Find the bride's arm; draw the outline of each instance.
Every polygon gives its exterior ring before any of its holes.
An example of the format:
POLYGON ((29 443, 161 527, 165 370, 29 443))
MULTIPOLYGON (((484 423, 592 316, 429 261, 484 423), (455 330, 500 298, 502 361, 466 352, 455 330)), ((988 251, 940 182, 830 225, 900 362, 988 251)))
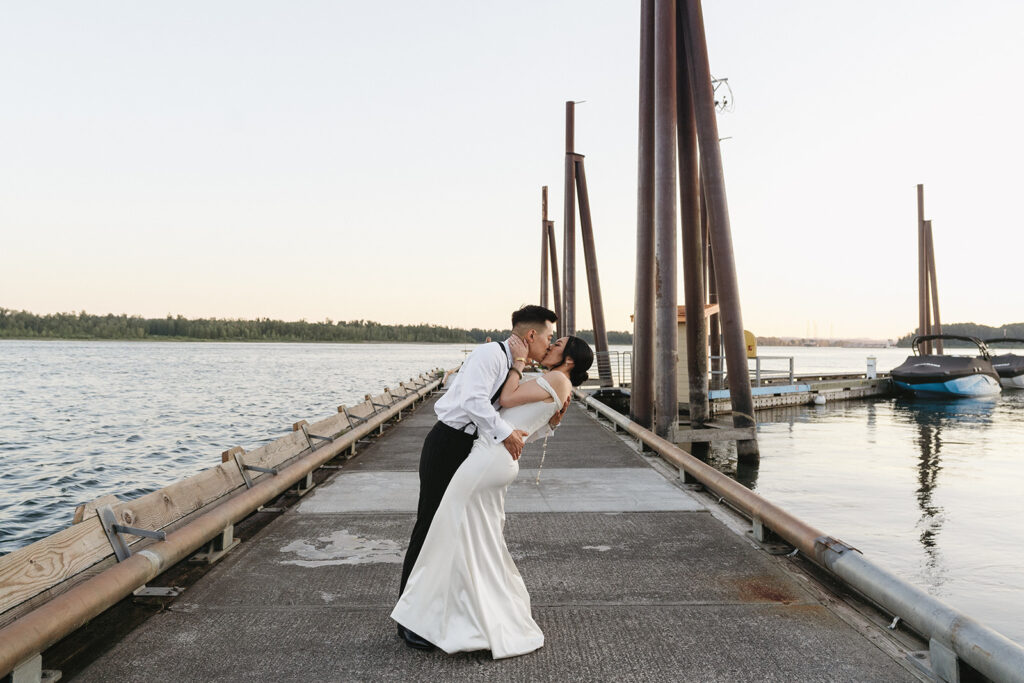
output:
POLYGON ((520 383, 520 376, 516 371, 512 370, 502 389, 499 399, 502 408, 509 408, 529 403, 547 400, 551 400, 551 395, 534 381, 520 383))

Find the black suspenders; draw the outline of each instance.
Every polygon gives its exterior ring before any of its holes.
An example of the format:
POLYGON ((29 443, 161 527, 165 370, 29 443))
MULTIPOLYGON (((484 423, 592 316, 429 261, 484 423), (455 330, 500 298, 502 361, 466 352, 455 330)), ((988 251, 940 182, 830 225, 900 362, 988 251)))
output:
MULTIPOLYGON (((504 386, 504 382, 503 381, 490 400, 492 406, 499 398, 502 390, 504 386)), ((471 432, 465 432, 476 436, 478 429, 474 423, 471 421, 459 429, 459 431, 463 431, 472 424, 475 429, 471 432)), ((503 353, 505 350, 501 343, 502 342, 493 342, 501 346, 503 353)), ((512 368, 510 364, 508 368, 512 368)))

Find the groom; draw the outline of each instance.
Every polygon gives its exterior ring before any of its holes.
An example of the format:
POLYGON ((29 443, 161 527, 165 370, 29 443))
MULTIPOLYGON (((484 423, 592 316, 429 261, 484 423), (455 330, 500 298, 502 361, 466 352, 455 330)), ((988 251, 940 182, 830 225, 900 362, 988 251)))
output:
MULTIPOLYGON (((404 561, 400 587, 401 595, 414 566, 433 518, 452 477, 469 454, 475 439, 480 438, 503 443, 511 458, 517 460, 520 456, 527 433, 515 429, 501 418, 497 410, 499 395, 510 370, 517 372, 520 380, 527 359, 541 361, 550 346, 557 316, 553 311, 538 305, 527 305, 512 314, 512 335, 504 342, 487 343, 479 346, 467 357, 445 393, 434 405, 438 420, 427 436, 422 448, 419 469, 420 489, 416 520, 404 561)), ((432 649, 432 644, 400 625, 397 632, 411 648, 432 649)), ((569 401, 549 422, 550 427, 558 426, 569 401)))

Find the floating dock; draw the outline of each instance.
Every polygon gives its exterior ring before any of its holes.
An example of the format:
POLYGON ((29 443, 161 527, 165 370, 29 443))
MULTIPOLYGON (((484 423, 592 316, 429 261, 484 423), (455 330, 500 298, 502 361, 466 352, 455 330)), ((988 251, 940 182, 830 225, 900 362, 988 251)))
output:
MULTIPOLYGON (((760 410, 778 407, 810 404, 820 397, 826 402, 888 396, 894 395, 894 387, 887 373, 879 373, 877 377, 870 378, 864 373, 824 373, 797 375, 792 383, 777 379, 768 379, 751 389, 755 409, 760 410)), ((710 390, 709 395, 712 414, 723 414, 731 412, 729 389, 710 390)))

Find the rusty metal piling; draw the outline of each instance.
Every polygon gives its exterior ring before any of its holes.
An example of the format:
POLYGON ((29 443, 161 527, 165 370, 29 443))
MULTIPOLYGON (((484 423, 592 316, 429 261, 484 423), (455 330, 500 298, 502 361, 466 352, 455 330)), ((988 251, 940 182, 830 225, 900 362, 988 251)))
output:
POLYGON ((655 12, 654 181, 655 281, 655 370, 654 383, 655 411, 655 433, 664 438, 673 440, 678 420, 677 376, 677 259, 676 248, 677 202, 676 113, 677 109, 676 86, 675 39, 676 29, 675 0, 655 0, 655 12))
MULTIPOLYGON (((926 255, 927 260, 930 291, 931 309, 934 319, 934 325, 931 329, 931 334, 942 334, 937 287, 937 280, 932 225, 932 220, 925 220, 925 227, 926 255)), ((935 339, 935 352, 940 355, 944 353, 943 339, 935 339)))
MULTIPOLYGON (((698 135, 701 169, 707 199, 710 240, 713 248, 720 308, 720 316, 729 375, 729 389, 733 412, 733 422, 735 427, 751 427, 756 425, 749 375, 737 277, 733 249, 712 82, 700 0, 682 0, 685 11, 683 26, 698 135)), ((757 462, 759 458, 757 440, 737 441, 738 460, 743 463, 757 462)))
POLYGON ((638 162, 637 228, 633 341, 630 416, 633 421, 646 428, 652 427, 654 358, 654 234, 653 219, 654 185, 654 0, 641 0, 641 29, 639 65, 638 162))
POLYGON ((565 135, 564 192, 564 216, 562 300, 563 305, 562 328, 561 335, 575 335, 575 321, 575 173, 574 142, 574 102, 568 100, 565 104, 565 135))
MULTIPOLYGON (((925 230, 924 205, 924 194, 923 183, 916 186, 917 194, 918 251, 918 289, 919 295, 918 308, 919 316, 918 335, 922 336, 931 334, 929 321, 930 317, 928 307, 928 283, 925 230)), ((931 341, 925 341, 920 348, 921 352, 925 354, 931 354, 931 341)))
POLYGON ((578 195, 580 216, 580 227, 588 286, 589 301, 592 315, 593 329, 600 386, 609 388, 614 384, 612 376, 603 308, 603 303, 600 285, 589 198, 586 180, 583 155, 574 155, 576 159, 574 170, 578 195))
POLYGON ((553 297, 554 310, 558 318, 557 327, 558 335, 562 337, 564 328, 561 291, 560 287, 556 240, 554 222, 550 220, 546 222, 546 229, 548 244, 548 253, 550 258, 551 280, 551 286, 553 297))
MULTIPOLYGON (((677 141, 678 145, 680 208, 684 288, 684 301, 687 313, 685 338, 687 362, 689 415, 691 427, 703 427, 709 416, 708 377, 708 332, 705 314, 705 292, 700 178, 698 168, 698 151, 692 92, 686 64, 680 13, 677 17, 676 46, 676 62, 678 105, 677 116, 677 141)), ((703 443, 694 447, 702 450, 703 443)))
POLYGON ((541 233, 541 262, 540 285, 540 305, 544 307, 548 307, 548 247, 547 232, 548 186, 542 186, 542 210, 541 233))

